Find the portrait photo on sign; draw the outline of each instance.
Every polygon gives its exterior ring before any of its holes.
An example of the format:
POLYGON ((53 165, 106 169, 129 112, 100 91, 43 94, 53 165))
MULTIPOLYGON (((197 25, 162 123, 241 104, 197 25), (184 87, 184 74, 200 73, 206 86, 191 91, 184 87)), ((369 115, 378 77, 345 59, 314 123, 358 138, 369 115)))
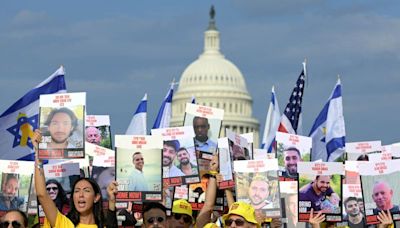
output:
POLYGON ((313 208, 314 212, 322 211, 322 213, 326 214, 339 216, 332 219, 336 221, 341 221, 341 195, 342 197, 341 178, 342 176, 338 174, 334 175, 314 175, 304 174, 300 173, 298 181, 298 186, 299 213, 309 213, 313 208))
POLYGON ((38 157, 43 159, 50 158, 84 158, 84 146, 85 138, 84 133, 85 115, 86 93, 66 93, 64 94, 53 94, 41 95, 39 102, 40 107, 39 114, 39 124, 42 135, 42 139, 39 145, 38 157))
POLYGON ((193 141, 193 138, 183 138, 185 139, 168 140, 164 141, 163 146, 163 162, 162 160, 163 168, 163 178, 181 177, 192 176, 198 176, 199 171, 198 166, 195 149, 193 141))
POLYGON ((40 128, 42 132, 42 141, 39 145, 40 149, 45 149, 49 150, 54 149, 76 149, 83 148, 84 144, 83 131, 83 120, 84 106, 75 106, 73 107, 52 108, 46 107, 42 107, 40 110, 40 128))
POLYGON ((306 223, 300 222, 298 222, 298 197, 297 193, 281 193, 281 200, 282 205, 286 205, 282 209, 282 216, 287 228, 295 228, 299 227, 300 228, 304 228, 306 227, 306 223))
POLYGON ((253 157, 252 156, 250 148, 250 144, 248 143, 246 138, 228 129, 226 129, 226 133, 228 140, 228 146, 231 157, 231 161, 245 160, 249 160, 253 157))
POLYGON ((400 160, 383 160, 381 161, 371 161, 359 164, 359 171, 361 178, 361 184, 362 194, 364 201, 365 213, 367 224, 378 224, 381 222, 378 218, 379 212, 389 210, 391 213, 394 221, 400 221, 400 181, 399 183, 400 175, 400 160))
POLYGON ((276 137, 276 149, 279 168, 279 176, 281 177, 281 181, 294 181, 298 179, 298 167, 297 163, 301 161, 310 161, 310 156, 311 152, 312 142, 311 138, 303 136, 289 134, 285 133, 277 132, 276 137))
POLYGON ((116 159, 116 178, 119 184, 119 191, 139 192, 144 191, 150 192, 154 191, 161 192, 162 183, 161 166, 161 149, 132 149, 118 148, 117 146, 116 159))
POLYGON ((199 182, 199 171, 197 158, 194 143, 194 131, 192 126, 183 126, 181 127, 177 127, 153 129, 151 131, 151 135, 162 137, 163 143, 163 155, 162 160, 163 174, 163 178, 170 178, 169 180, 165 180, 170 185, 175 185, 173 186, 189 183, 195 183, 199 182))
POLYGON ((112 137, 110 127, 110 119, 108 115, 87 115, 86 117, 85 132, 85 136, 86 142, 88 142, 110 149, 112 149, 112 137))
POLYGON ((107 188, 110 183, 115 180, 115 167, 109 167, 93 166, 92 169, 92 178, 96 181, 100 188, 102 196, 103 201, 108 200, 107 188))
POLYGON ((236 172, 235 179, 236 195, 237 201, 244 201, 252 205, 256 210, 260 210, 264 211, 267 216, 277 217, 281 214, 274 211, 279 211, 280 205, 280 201, 278 180, 277 171, 268 171, 266 172, 248 173, 244 173, 236 172))
POLYGON ((362 185, 362 190, 364 198, 365 212, 366 216, 373 215, 378 215, 379 212, 389 210, 393 213, 400 214, 400 207, 399 209, 400 201, 400 182, 397 180, 400 180, 400 171, 392 173, 381 175, 371 176, 361 175, 362 185))
POLYGON ((184 121, 184 126, 193 126, 195 134, 195 144, 196 150, 207 153, 214 153, 217 148, 217 140, 219 136, 223 117, 224 110, 210 107, 192 104, 188 103, 186 106, 184 121))
POLYGON ((22 175, 15 173, 1 173, 1 181, 0 204, 0 213, 10 210, 15 210, 15 209, 27 212, 28 200, 29 192, 31 181, 31 175, 22 175))
POLYGON ((192 125, 194 129, 195 133, 195 145, 197 150, 208 153, 214 153, 217 148, 217 141, 221 125, 221 120, 215 119, 208 119, 203 117, 195 116, 186 113, 185 118, 185 126, 192 125))

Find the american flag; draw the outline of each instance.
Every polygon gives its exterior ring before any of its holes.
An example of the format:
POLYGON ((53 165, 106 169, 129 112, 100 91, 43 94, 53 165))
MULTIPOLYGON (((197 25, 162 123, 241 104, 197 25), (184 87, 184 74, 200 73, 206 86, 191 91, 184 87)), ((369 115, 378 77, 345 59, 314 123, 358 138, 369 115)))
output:
POLYGON ((303 63, 303 69, 298 78, 295 86, 292 92, 288 103, 286 106, 283 114, 281 120, 278 130, 279 132, 283 132, 292 134, 296 134, 297 132, 298 127, 301 113, 302 109, 301 107, 304 90, 306 72, 305 63, 303 63))

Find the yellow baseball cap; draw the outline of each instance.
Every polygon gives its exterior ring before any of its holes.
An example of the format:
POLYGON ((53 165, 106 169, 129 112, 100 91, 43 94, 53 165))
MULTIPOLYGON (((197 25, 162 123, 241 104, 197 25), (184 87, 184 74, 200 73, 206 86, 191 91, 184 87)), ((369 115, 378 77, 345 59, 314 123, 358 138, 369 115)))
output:
POLYGON ((180 200, 176 200, 173 202, 172 213, 183 214, 189 215, 193 219, 192 213, 192 209, 191 205, 187 201, 183 199, 178 199, 180 200))
POLYGON ((218 226, 214 223, 210 223, 206 224, 203 228, 218 228, 218 226))
POLYGON ((232 204, 229 210, 228 214, 223 215, 222 218, 222 219, 225 224, 225 220, 231 215, 238 215, 244 218, 247 222, 251 223, 256 224, 257 227, 260 227, 260 224, 256 221, 255 210, 250 204, 240 201, 241 202, 236 202, 232 204))

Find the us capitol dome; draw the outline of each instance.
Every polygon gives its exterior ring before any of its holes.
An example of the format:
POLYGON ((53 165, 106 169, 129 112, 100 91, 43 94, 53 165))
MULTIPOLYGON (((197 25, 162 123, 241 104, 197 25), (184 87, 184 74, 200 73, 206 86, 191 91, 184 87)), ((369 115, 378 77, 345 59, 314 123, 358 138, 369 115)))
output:
POLYGON ((204 43, 204 50, 202 54, 184 70, 180 78, 178 88, 173 97, 172 104, 172 111, 171 126, 181 126, 183 123, 186 103, 190 103, 192 97, 195 97, 196 103, 201 105, 224 109, 224 117, 221 128, 220 137, 225 137, 225 127, 240 134, 254 132, 254 149, 259 147, 259 121, 252 116, 252 98, 248 92, 244 78, 240 70, 220 52, 220 43, 219 32, 216 27, 215 22, 215 11, 211 6, 209 26, 205 32, 204 43))

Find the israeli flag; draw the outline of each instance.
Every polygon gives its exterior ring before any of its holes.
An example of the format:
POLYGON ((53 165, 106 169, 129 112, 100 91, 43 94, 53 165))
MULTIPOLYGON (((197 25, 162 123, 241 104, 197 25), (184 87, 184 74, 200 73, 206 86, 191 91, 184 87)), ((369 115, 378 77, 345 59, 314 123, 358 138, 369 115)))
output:
POLYGON ((311 159, 314 161, 321 159, 323 161, 334 161, 341 156, 342 156, 345 150, 345 126, 343 114, 342 98, 341 85, 340 79, 338 79, 337 83, 327 103, 319 114, 313 125, 309 135, 313 141, 311 159))
POLYGON ((128 135, 146 135, 147 133, 147 94, 145 94, 141 101, 136 110, 125 134, 128 135))
POLYGON ((172 113, 171 108, 173 93, 173 88, 175 83, 173 82, 160 108, 154 124, 152 129, 165 128, 169 127, 170 125, 170 121, 172 113))
POLYGON ((275 136, 279 126, 281 119, 281 115, 279 109, 279 107, 274 88, 274 86, 273 85, 272 90, 271 99, 266 119, 265 124, 265 125, 261 148, 266 150, 270 153, 272 152, 273 148, 273 144, 275 140, 275 136))
POLYGON ((33 136, 34 130, 38 128, 39 104, 39 98, 41 94, 66 93, 66 86, 64 77, 65 73, 64 67, 62 66, 49 77, 27 93, 6 110, 0 117, 0 159, 5 160, 34 160, 34 156, 33 145, 30 138, 33 136))

